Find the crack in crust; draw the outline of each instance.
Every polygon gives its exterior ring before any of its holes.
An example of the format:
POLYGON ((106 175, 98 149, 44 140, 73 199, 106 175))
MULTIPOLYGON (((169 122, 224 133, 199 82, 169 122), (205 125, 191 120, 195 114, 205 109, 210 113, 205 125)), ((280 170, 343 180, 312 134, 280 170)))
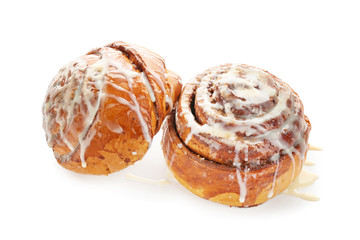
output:
POLYGON ((43 124, 49 145, 53 149, 55 157, 62 166, 75 172, 95 174, 108 174, 122 169, 141 159, 150 145, 153 137, 158 131, 164 118, 171 109, 165 109, 165 102, 174 103, 180 94, 181 84, 180 77, 165 68, 164 60, 156 54, 144 48, 120 42, 116 42, 93 50, 64 66, 54 78, 48 89, 43 106, 43 124))
POLYGON ((120 51, 124 53, 129 59, 131 63, 135 66, 137 70, 146 74, 147 79, 151 79, 150 84, 156 96, 155 99, 157 99, 153 102, 157 121, 156 126, 156 132, 158 132, 163 121, 166 115, 164 113, 167 111, 164 108, 165 99, 160 96, 166 94, 165 85, 164 87, 166 81, 165 76, 165 64, 163 59, 158 55, 154 53, 150 53, 148 50, 141 47, 136 48, 126 43, 118 41, 119 42, 112 43, 107 46, 120 51), (151 54, 152 59, 153 67, 155 66, 155 70, 150 70, 148 64, 152 64, 142 56, 140 52, 143 49, 142 54, 151 54))

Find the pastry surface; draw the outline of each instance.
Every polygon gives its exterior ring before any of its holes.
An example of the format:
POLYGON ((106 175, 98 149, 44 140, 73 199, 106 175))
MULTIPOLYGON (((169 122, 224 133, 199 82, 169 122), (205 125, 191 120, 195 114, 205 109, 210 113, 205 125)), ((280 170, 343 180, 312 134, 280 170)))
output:
POLYGON ((45 130, 48 144, 53 149, 56 159, 63 167, 76 172, 94 174, 108 174, 122 169, 141 159, 151 144, 153 136, 159 131, 161 124, 169 112, 180 93, 181 87, 181 81, 178 75, 166 69, 164 61, 160 56, 142 47, 121 42, 116 42, 106 46, 95 49, 64 66, 54 78, 48 89, 43 107, 43 126, 45 130))
POLYGON ((212 68, 198 75, 185 86, 179 100, 178 106, 164 126, 163 147, 163 152, 169 167, 176 178, 188 189, 201 197, 232 206, 252 206, 260 204, 282 192, 292 183, 301 170, 308 148, 307 142, 311 126, 308 118, 304 115, 301 101, 297 94, 285 83, 273 75, 263 70, 246 65, 239 65, 227 64, 212 68))

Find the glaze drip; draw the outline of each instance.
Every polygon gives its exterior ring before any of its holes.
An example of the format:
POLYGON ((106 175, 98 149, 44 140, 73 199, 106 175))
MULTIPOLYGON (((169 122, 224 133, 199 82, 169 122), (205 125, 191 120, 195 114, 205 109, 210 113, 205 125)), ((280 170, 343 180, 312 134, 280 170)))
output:
MULTIPOLYGON (((85 157, 86 151, 96 133, 95 129, 93 129, 98 121, 97 115, 100 107, 103 101, 108 98, 112 98, 120 104, 125 105, 137 116, 137 120, 141 128, 143 137, 150 146, 153 134, 150 124, 145 121, 146 112, 142 108, 137 97, 131 91, 135 83, 144 85, 152 102, 155 102, 155 94, 147 76, 144 72, 140 72, 135 69, 127 69, 121 62, 114 60, 114 56, 123 54, 115 49, 106 48, 106 52, 103 47, 97 51, 93 51, 88 54, 77 59, 64 66, 54 78, 48 89, 43 106, 43 126, 45 130, 47 141, 49 146, 54 148, 54 151, 62 162, 67 161, 72 154, 79 149, 79 156, 83 169, 87 166, 85 157), (118 91, 126 93, 129 97, 126 99, 109 93, 104 89, 109 87, 114 88, 118 91), (112 79, 117 78, 124 79, 127 83, 128 90, 118 85, 112 79), (63 150, 64 144, 67 150, 63 150)), ((113 132, 119 134, 123 133, 124 129, 118 123, 107 123, 107 127, 113 132)))
POLYGON ((310 201, 318 201, 321 199, 320 198, 313 194, 299 191, 301 189, 312 185, 318 179, 318 175, 315 174, 310 172, 306 171, 303 170, 295 180, 284 192, 285 193, 305 200, 310 201))
POLYGON ((206 159, 236 168, 236 175, 239 187, 239 203, 246 202, 247 190, 246 186, 248 172, 271 166, 275 167, 274 179, 267 198, 273 197, 280 162, 285 158, 290 158, 292 165, 291 183, 299 173, 294 170, 301 168, 308 148, 307 141, 310 128, 310 124, 303 112, 302 104, 297 94, 285 83, 270 73, 251 66, 227 64, 210 69, 192 79, 185 87, 177 109, 175 122, 180 138, 192 151, 206 159), (219 155, 215 148, 226 149, 219 155), (294 155, 300 156, 301 161, 296 161, 294 155), (209 144, 210 141, 217 144, 209 144))
POLYGON ((145 183, 152 184, 160 186, 162 186, 170 184, 170 182, 166 179, 162 179, 156 180, 158 179, 153 179, 137 176, 133 174, 129 173, 125 175, 126 178, 130 180, 145 183))

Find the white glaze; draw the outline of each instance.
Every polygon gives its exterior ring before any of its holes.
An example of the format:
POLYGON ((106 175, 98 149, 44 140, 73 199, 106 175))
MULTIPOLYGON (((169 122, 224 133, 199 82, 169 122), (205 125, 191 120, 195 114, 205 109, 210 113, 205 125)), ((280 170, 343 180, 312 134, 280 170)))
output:
POLYGON ((268 194, 268 198, 272 198, 274 194, 275 183, 276 181, 278 171, 279 167, 279 157, 280 159, 279 153, 274 154, 271 159, 274 163, 275 161, 276 167, 273 179, 272 186, 272 187, 268 194))
POLYGON ((163 179, 157 180, 143 177, 137 176, 133 174, 129 173, 128 172, 125 176, 127 179, 135 181, 144 183, 153 184, 161 186, 166 185, 171 183, 166 179, 163 179))
POLYGON ((301 189, 309 186, 313 184, 318 179, 318 175, 315 174, 307 171, 303 170, 295 180, 284 192, 284 193, 301 198, 302 199, 310 201, 318 201, 320 197, 318 197, 313 194, 299 191, 301 189))
POLYGON ((322 148, 309 144, 309 151, 322 151, 322 148))
MULTIPOLYGON (((135 52, 140 52, 143 57, 144 55, 144 59, 148 58, 151 59, 155 59, 158 61, 153 61, 152 64, 157 66, 153 69, 164 69, 165 67, 164 63, 164 59, 157 54, 151 51, 150 51, 143 47, 135 45, 132 45, 126 44, 128 49, 132 49, 135 52)), ((164 83, 161 77, 162 73, 157 70, 151 70, 149 67, 147 70, 147 76, 151 75, 152 76, 152 80, 155 81, 155 82, 160 89, 160 91, 156 91, 162 94, 166 94, 166 91, 164 83)))
POLYGON ((306 166, 313 166, 316 164, 314 162, 307 160, 304 162, 305 167, 306 166))
POLYGON ((156 101, 154 92, 148 79, 145 73, 143 71, 141 74, 141 78, 143 81, 149 93, 151 101, 154 102, 156 101))
POLYGON ((138 120, 140 124, 143 135, 145 139, 149 144, 149 148, 152 141, 150 125, 149 127, 147 123, 145 120, 143 115, 139 104, 137 100, 136 101, 136 96, 132 93, 127 91, 132 101, 132 103, 125 99, 121 97, 119 97, 115 95, 108 95, 106 96, 114 99, 119 103, 127 106, 132 110, 134 111, 138 118, 138 120))
MULTIPOLYGON (((301 169, 307 149, 303 135, 307 128, 307 124, 303 118, 299 117, 299 109, 301 109, 301 103, 296 97, 291 89, 285 84, 274 82, 269 83, 268 80, 274 78, 269 74, 259 69, 252 67, 240 65, 230 65, 230 70, 225 73, 218 73, 216 68, 213 69, 197 78, 192 79, 184 89, 179 104, 181 111, 176 113, 176 123, 178 124, 180 118, 185 119, 186 127, 177 126, 180 135, 185 135, 184 143, 187 144, 193 139, 194 135, 202 140, 201 134, 207 134, 230 146, 234 146, 234 165, 236 168, 236 173, 239 186, 239 200, 242 204, 246 198, 246 176, 247 169, 241 170, 241 162, 239 158, 239 151, 245 151, 245 159, 241 159, 242 161, 247 162, 247 152, 250 146, 263 142, 266 140, 279 149, 279 152, 273 156, 272 161, 276 164, 276 168, 273 180, 272 188, 267 197, 272 198, 279 166, 279 160, 281 155, 288 155, 292 163, 292 181, 294 180, 296 167, 296 162, 292 153, 298 154, 300 159, 299 164, 301 169), (233 114, 232 109, 241 109, 245 106, 250 106, 263 103, 271 99, 276 99, 276 103, 274 107, 264 112, 261 108, 252 110, 250 115, 243 118, 239 118, 233 114), (189 105, 194 92, 196 93, 196 104, 208 115, 207 123, 202 125, 197 122, 189 105), (267 130, 262 124, 275 118, 282 115, 286 117, 286 121, 284 121, 280 127, 272 130, 267 130), (282 135, 288 131, 293 131, 295 142, 291 145, 284 141, 282 135), (231 102, 226 102, 221 105, 216 101, 212 101, 213 98, 218 98, 220 96, 226 99, 230 96, 238 96, 239 98, 231 98, 231 102), (214 86, 214 83, 218 90, 211 95, 209 92, 209 86, 214 86), (294 121, 299 121, 299 129, 295 130, 294 121), (246 136, 240 139, 237 135, 237 131, 246 136), (292 102, 292 106, 290 108, 286 105, 288 100, 292 102), (224 109, 225 115, 219 114, 219 109, 224 109), (241 76, 238 73, 239 69, 246 73, 241 76), (295 149, 295 145, 300 147, 300 153, 295 149)), ((210 150, 215 150, 213 146, 209 145, 210 150)))
POLYGON ((170 98, 167 94, 165 97, 165 101, 168 105, 170 110, 170 112, 173 107, 173 102, 171 98, 171 96, 170 98))
MULTIPOLYGON (((165 98, 166 96, 165 100, 166 104, 168 104, 170 110, 170 112, 173 107, 174 103, 171 96, 166 95, 165 98)), ((165 74, 166 80, 169 77, 173 77, 177 79, 178 79, 179 83, 180 82, 182 81, 179 79, 180 78, 172 74, 165 74)), ((174 90, 172 84, 167 85, 170 87, 170 91, 168 92, 173 93, 174 90)))
POLYGON ((240 203, 244 203, 247 193, 247 177, 246 173, 247 171, 245 168, 243 174, 244 176, 241 175, 241 163, 239 157, 239 151, 244 148, 246 150, 245 153, 245 159, 243 160, 247 161, 248 155, 247 156, 248 145, 244 144, 241 142, 237 142, 235 145, 235 154, 234 165, 236 168, 236 173, 237 179, 239 186, 239 201, 240 203))
MULTIPOLYGON (((43 113, 44 117, 43 126, 45 130, 49 146, 53 148, 52 143, 55 137, 61 139, 69 149, 69 153, 63 156, 56 154, 60 157, 61 161, 65 161, 79 148, 81 163, 82 167, 86 167, 86 163, 85 154, 87 149, 96 133, 96 131, 90 128, 98 121, 96 117, 102 101, 107 97, 111 97, 121 104, 128 106, 130 110, 135 113, 145 139, 150 145, 152 141, 151 127, 144 119, 144 112, 136 97, 132 92, 125 89, 108 80, 108 73, 113 76, 120 75, 126 79, 130 90, 132 90, 135 79, 142 81, 148 92, 152 102, 155 102, 155 96, 146 74, 126 69, 121 63, 112 59, 109 53, 103 55, 101 59, 90 65, 88 65, 86 58, 87 56, 79 58, 63 67, 55 77, 49 87, 43 106, 43 113), (126 92, 131 100, 127 100, 118 96, 103 94, 104 85, 109 85, 120 91, 126 92), (79 106, 83 119, 83 125, 81 131, 76 133, 69 130, 74 120, 75 114, 78 114, 79 106), (59 127, 58 136, 52 134, 51 129, 58 124, 59 127), (55 116, 49 113, 52 108, 55 113, 55 116), (72 136, 72 140, 68 140, 66 136, 72 136), (67 113, 65 118, 63 112, 67 113)), ((122 127, 117 122, 105 124, 112 132, 120 134, 124 131, 122 127)), ((113 49, 113 53, 120 53, 113 49)))

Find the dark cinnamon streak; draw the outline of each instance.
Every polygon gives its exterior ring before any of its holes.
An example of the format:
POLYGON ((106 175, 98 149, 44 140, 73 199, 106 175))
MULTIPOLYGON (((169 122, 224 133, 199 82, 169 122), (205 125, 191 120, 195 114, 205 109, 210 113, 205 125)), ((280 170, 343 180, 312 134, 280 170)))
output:
MULTIPOLYGON (((106 46, 115 49, 122 52, 123 54, 127 56, 130 61, 135 67, 139 72, 144 72, 148 80, 155 95, 159 94, 155 90, 154 81, 151 79, 156 78, 148 69, 148 67, 142 57, 140 53, 134 48, 125 43, 121 42, 116 42, 108 45, 106 46)), ((162 98, 155 97, 155 102, 153 102, 154 110, 155 108, 156 122, 156 133, 160 128, 162 123, 164 118, 165 118, 165 114, 163 113, 167 112, 163 110, 164 106, 161 103, 162 98)), ((162 62, 165 68, 165 66, 163 60, 159 58, 162 62)), ((161 86, 158 86, 156 82, 155 83, 161 90, 161 86)), ((160 78, 163 83, 164 85, 164 80, 160 78)), ((166 95, 165 91, 163 94, 166 95)))

